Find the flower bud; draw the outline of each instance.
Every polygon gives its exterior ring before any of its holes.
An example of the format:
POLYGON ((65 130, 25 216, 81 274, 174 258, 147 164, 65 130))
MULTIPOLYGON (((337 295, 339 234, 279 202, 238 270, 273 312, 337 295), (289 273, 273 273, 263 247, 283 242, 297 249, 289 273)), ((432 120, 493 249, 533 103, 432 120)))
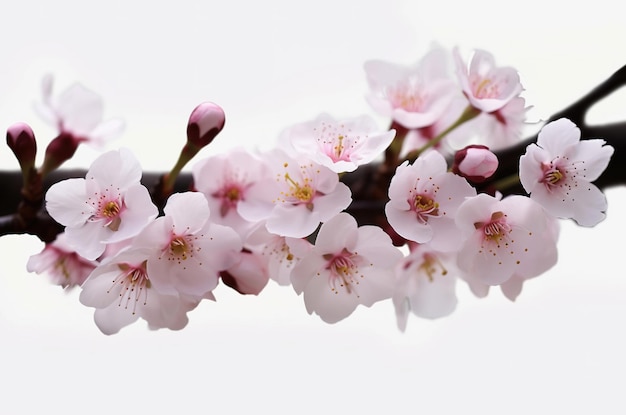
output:
POLYGON ((190 116, 187 128, 187 135, 188 141, 196 147, 201 148, 209 144, 223 128, 225 123, 225 115, 223 109, 219 106, 211 102, 204 102, 197 106, 192 112, 190 116))
POLYGON ((34 134, 30 126, 24 123, 16 123, 7 128, 7 144, 13 152, 18 160, 21 167, 22 171, 28 170, 34 166, 37 148, 34 134))
POLYGON ((42 174, 45 175, 56 169, 62 164, 74 155, 80 142, 80 141, 71 135, 66 133, 62 133, 52 140, 48 145, 46 149, 44 161, 41 170, 42 174))
POLYGON ((498 167, 498 160, 495 154, 490 151, 488 147, 481 145, 470 145, 456 152, 452 169, 454 173, 466 178, 471 182, 480 183, 493 175, 498 167))

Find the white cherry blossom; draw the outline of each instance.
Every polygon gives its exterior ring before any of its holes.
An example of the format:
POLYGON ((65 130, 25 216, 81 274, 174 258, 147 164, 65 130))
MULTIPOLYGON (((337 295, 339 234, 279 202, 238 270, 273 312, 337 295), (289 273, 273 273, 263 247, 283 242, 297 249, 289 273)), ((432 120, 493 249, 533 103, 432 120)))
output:
POLYGON ((150 253, 147 259, 147 271, 150 276, 151 283, 156 289, 165 294, 201 297, 214 289, 218 285, 219 272, 234 266, 240 259, 239 255, 243 245, 238 234, 231 228, 210 222, 210 211, 206 198, 199 192, 174 193, 168 200, 164 209, 164 215, 154 220, 133 240, 133 247, 147 249, 150 253))
POLYGON ((42 82, 43 100, 41 104, 37 104, 36 108, 41 116, 48 122, 58 128, 59 134, 71 135, 76 142, 86 142, 101 147, 106 141, 117 137, 122 133, 125 123, 120 119, 103 120, 104 104, 100 95, 78 83, 71 85, 57 96, 53 96, 53 75, 46 75, 42 82))
POLYGON ((392 141, 395 135, 395 130, 380 132, 371 117, 366 115, 349 119, 336 120, 328 114, 322 114, 314 120, 294 125, 283 132, 280 140, 291 144, 297 153, 305 154, 315 162, 325 166, 336 173, 349 172, 356 170, 359 166, 370 162, 382 154, 392 141))
POLYGON ((194 166, 192 172, 195 189, 206 196, 212 216, 212 221, 232 228, 238 232, 242 239, 246 238, 248 233, 258 226, 258 221, 245 219, 240 212, 245 211, 244 205, 255 202, 249 190, 258 183, 267 182, 271 177, 270 171, 265 162, 253 154, 241 149, 234 149, 226 154, 209 157, 202 160, 194 166))
POLYGON ((67 242, 67 237, 65 233, 60 233, 53 242, 47 243, 41 252, 30 257, 26 266, 28 272, 34 272, 38 274, 47 274, 55 284, 59 285, 64 288, 70 289, 81 285, 98 264, 98 262, 86 259, 77 254, 75 250, 67 242))
POLYGON ((458 48, 454 48, 454 53, 459 81, 466 96, 472 106, 484 112, 490 113, 501 109, 523 91, 518 73, 513 67, 498 67, 492 54, 486 51, 478 49, 474 53, 468 67, 460 55, 458 48))
POLYGON ((187 312, 195 308, 202 298, 187 297, 174 294, 168 294, 160 292, 154 287, 146 267, 149 252, 145 250, 128 249, 108 258, 97 268, 92 272, 82 286, 82 290, 79 298, 81 303, 87 306, 95 308, 94 319, 97 326, 103 333, 108 335, 117 333, 122 328, 136 321, 141 318, 147 321, 151 329, 166 328, 177 330, 184 328, 188 322, 187 312))
POLYGON ((132 237, 139 233, 145 226, 157 216, 158 212, 151 200, 148 190, 140 183, 141 167, 132 153, 125 148, 118 151, 110 151, 103 154, 95 160, 86 175, 85 179, 69 179, 53 184, 46 194, 46 209, 54 219, 65 227, 68 242, 78 254, 90 260, 96 259, 104 252, 106 244, 119 242, 132 237))
POLYGON ((458 255, 458 265, 461 271, 468 275, 468 279, 487 285, 498 285, 504 283, 516 274, 522 277, 531 277, 541 274, 553 266, 557 260, 556 240, 549 224, 550 218, 540 206, 529 198, 524 196, 510 196, 501 200, 483 193, 467 200, 457 209, 456 222, 464 238, 464 243, 458 255))
POLYGON ((316 163, 305 157, 292 158, 280 149, 276 149, 265 156, 273 172, 273 178, 259 183, 249 189, 249 200, 240 211, 242 216, 250 220, 264 220, 267 231, 281 236, 297 238, 305 237, 313 233, 320 224, 328 220, 349 206, 351 202, 351 191, 344 183, 340 182, 337 173, 322 165, 316 163))
POLYGON ((451 99, 458 89, 449 72, 448 52, 441 48, 435 47, 428 52, 421 60, 411 66, 405 66, 378 60, 367 61, 364 66, 371 92, 366 97, 371 106, 377 112, 392 119, 408 129, 423 128, 432 125, 439 120, 447 109, 451 99))
POLYGON ((562 118, 545 125, 539 133, 537 143, 529 145, 525 154, 520 158, 519 173, 521 183, 532 199, 539 203, 551 214, 561 218, 572 218, 581 226, 594 226, 605 218, 607 204, 605 196, 592 182, 598 178, 606 168, 615 149, 600 139, 580 140, 581 133, 574 123, 567 119, 562 118))
POLYGON ((457 273, 455 264, 456 260, 456 253, 434 251, 428 244, 415 244, 412 248, 411 253, 400 262, 396 268, 396 287, 392 298, 395 307, 398 327, 401 331, 405 331, 409 314, 412 313, 422 318, 435 319, 449 315, 455 310, 457 303, 456 289, 457 273))
POLYGON ((455 224, 455 214, 457 209, 465 199, 476 195, 476 191, 464 178, 447 171, 447 165, 445 160, 439 152, 432 150, 422 155, 411 165, 406 161, 398 167, 389 187, 389 201, 385 207, 385 213, 390 224, 397 233, 408 240, 420 243, 429 242, 434 249, 449 251, 456 250, 462 242, 455 224))
POLYGON ((394 268, 402 257, 401 251, 392 245, 390 237, 379 228, 374 226, 364 226, 358 227, 355 219, 347 213, 341 213, 321 226, 314 246, 293 269, 291 275, 292 284, 298 295, 303 293, 307 312, 318 314, 324 322, 335 323, 349 316, 359 304, 369 307, 376 302, 392 297, 394 287, 394 268))

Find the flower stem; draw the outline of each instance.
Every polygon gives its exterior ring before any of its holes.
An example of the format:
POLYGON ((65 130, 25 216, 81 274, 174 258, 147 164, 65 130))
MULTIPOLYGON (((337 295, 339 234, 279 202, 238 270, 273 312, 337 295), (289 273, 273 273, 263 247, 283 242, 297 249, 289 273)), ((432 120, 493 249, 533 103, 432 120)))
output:
POLYGON ((403 161, 408 160, 412 162, 422 153, 426 150, 434 146, 438 145, 445 136, 458 127, 468 121, 478 116, 481 112, 480 110, 470 105, 463 112, 457 120, 451 125, 431 140, 425 145, 419 149, 415 150, 411 152, 405 157, 403 161))

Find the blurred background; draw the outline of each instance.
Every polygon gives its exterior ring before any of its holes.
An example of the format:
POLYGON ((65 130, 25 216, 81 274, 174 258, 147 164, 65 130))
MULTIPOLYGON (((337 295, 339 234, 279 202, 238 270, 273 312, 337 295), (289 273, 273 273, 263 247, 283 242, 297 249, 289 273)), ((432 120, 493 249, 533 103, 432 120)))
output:
MULTIPOLYGON (((203 304, 189 314, 190 323, 182 332, 149 331, 141 321, 108 338, 93 324, 93 310, 78 303, 78 290, 66 293, 43 277, 25 272, 26 260, 44 247, 37 239, 24 236, 0 238, 0 413, 27 414, 49 411, 76 414, 186 412, 298 414, 356 412, 523 414, 576 413, 623 414, 626 410, 623 392, 626 385, 626 275, 621 259, 626 218, 626 192, 623 186, 607 190, 608 218, 592 230, 563 222, 557 267, 527 284, 514 304, 494 288, 487 299, 475 299, 464 285, 458 284, 459 305, 454 315, 434 322, 411 317, 405 334, 398 331, 391 301, 359 309, 346 320, 331 326, 306 313, 303 301, 289 288, 270 283, 258 297, 243 297, 222 285, 215 292, 218 302, 203 304)), ((105 118, 122 117, 127 126, 123 135, 106 148, 128 147, 136 153, 146 171, 169 170, 185 140, 187 118, 195 105, 207 100, 221 104, 227 115, 226 129, 198 157, 204 157, 238 145, 270 147, 283 128, 327 112, 339 118, 373 114, 364 99, 367 88, 362 62, 376 58, 409 65, 423 56, 434 41, 447 48, 458 46, 466 57, 475 47, 493 52, 498 64, 518 68, 533 120, 545 119, 573 102, 626 63, 624 43, 626 28, 613 2, 598 0, 579 7, 565 2, 526 2, 512 5, 490 0, 464 2, 392 0, 378 1, 196 1, 160 2, 112 0, 105 2, 59 0, 50 2, 28 0, 0 5, 4 20, 0 28, 0 128, 21 120, 33 126, 41 153, 56 131, 40 119, 32 107, 41 98, 40 81, 47 72, 54 75, 56 93, 77 81, 104 96, 105 118)), ((621 91, 590 110, 589 122, 601 123, 626 119, 626 95, 621 91)), ((100 153, 84 145, 66 166, 87 168, 100 153)), ((0 154, 0 169, 19 168, 7 147, 0 154)), ((382 129, 389 121, 378 117, 382 129)))

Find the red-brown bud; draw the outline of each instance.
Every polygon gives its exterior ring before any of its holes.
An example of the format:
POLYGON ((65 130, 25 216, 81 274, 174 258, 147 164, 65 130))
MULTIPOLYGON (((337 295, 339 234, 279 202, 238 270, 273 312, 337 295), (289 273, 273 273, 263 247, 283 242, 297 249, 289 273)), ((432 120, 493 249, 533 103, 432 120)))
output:
POLYGON ((35 136, 30 126, 24 123, 16 123, 7 128, 7 144, 13 152, 18 160, 22 170, 29 169, 34 166, 37 148, 35 136))

